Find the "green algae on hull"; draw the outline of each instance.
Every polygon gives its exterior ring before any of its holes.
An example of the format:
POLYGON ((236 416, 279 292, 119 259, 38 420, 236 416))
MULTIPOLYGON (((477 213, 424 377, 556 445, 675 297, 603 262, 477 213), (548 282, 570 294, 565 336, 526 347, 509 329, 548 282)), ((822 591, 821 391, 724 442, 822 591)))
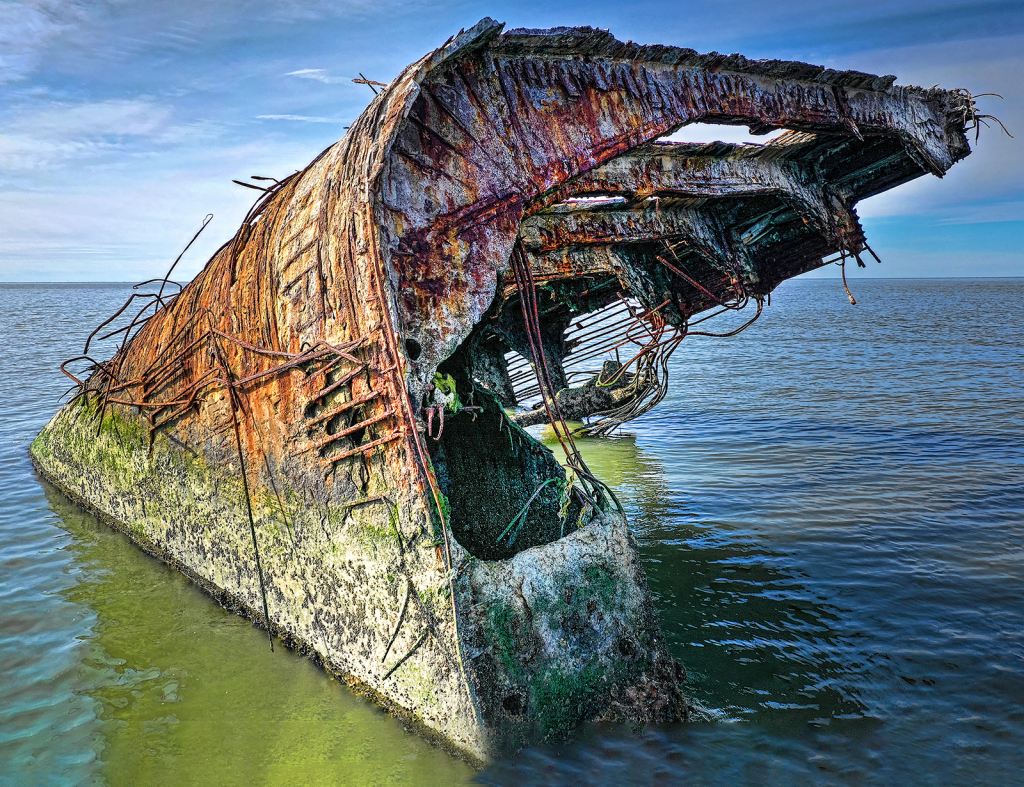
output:
MULTIPOLYGON (((325 512, 279 484, 275 490, 253 487, 255 528, 266 572, 271 629, 289 645, 317 660, 353 688, 476 766, 535 741, 565 738, 581 722, 613 707, 617 690, 651 681, 659 662, 674 664, 663 650, 632 652, 635 658, 623 658, 623 641, 657 639, 657 626, 644 585, 636 586, 638 563, 627 527, 609 516, 557 542, 527 549, 508 561, 480 561, 456 546, 456 614, 460 615, 462 643, 454 640, 448 584, 436 557, 436 522, 403 523, 391 504, 328 507, 325 512), (396 567, 403 566, 414 584, 404 621, 387 655, 382 657, 406 595, 396 567), (384 681, 383 674, 407 654, 408 658, 384 681), (287 526, 280 508, 287 501, 287 526)), ((223 605, 264 625, 241 481, 234 467, 209 463, 201 450, 190 450, 159 431, 150 446, 148 430, 124 408, 111 407, 99 422, 96 408, 81 398, 64 407, 38 435, 30 450, 38 469, 71 498, 86 505, 154 555, 180 569, 223 605)), ((631 719, 627 702, 610 718, 631 719)), ((676 694, 676 718, 683 698, 676 694)))

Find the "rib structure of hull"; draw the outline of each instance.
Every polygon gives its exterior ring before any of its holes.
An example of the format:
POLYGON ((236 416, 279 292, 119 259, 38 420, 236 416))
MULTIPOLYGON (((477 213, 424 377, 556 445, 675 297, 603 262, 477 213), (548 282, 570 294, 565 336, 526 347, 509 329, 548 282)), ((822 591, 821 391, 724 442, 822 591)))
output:
POLYGON ((479 763, 546 738, 565 736, 583 720, 672 721, 686 718, 681 669, 666 651, 634 542, 613 494, 587 468, 564 421, 596 416, 590 430, 603 432, 651 408, 665 392, 668 354, 693 330, 694 316, 713 308, 763 307, 779 282, 831 261, 870 254, 854 209, 856 201, 927 173, 939 176, 970 152, 963 131, 976 117, 967 93, 895 86, 894 78, 622 42, 591 28, 509 31, 485 19, 412 65, 381 92, 343 138, 301 172, 267 188, 235 236, 179 294, 153 296, 149 318, 130 329, 113 359, 84 359, 92 374, 32 444, 33 459, 46 477, 233 608, 250 616, 446 746, 479 763), (658 140, 692 122, 744 124, 756 133, 789 129, 764 146, 668 144, 658 140), (551 421, 566 453, 561 461, 520 425, 551 421), (585 370, 586 361, 628 345, 634 349, 598 370, 585 370), (510 412, 537 397, 542 416, 510 412), (587 331, 586 314, 606 328, 587 331))

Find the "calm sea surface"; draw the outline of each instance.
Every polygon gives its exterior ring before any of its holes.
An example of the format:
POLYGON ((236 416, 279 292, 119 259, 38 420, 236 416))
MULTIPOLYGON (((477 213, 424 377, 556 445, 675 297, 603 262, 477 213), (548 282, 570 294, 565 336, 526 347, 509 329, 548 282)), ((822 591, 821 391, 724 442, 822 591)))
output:
POLYGON ((589 466, 619 491, 631 517, 670 647, 689 671, 688 694, 701 709, 698 723, 642 731, 592 726, 574 744, 536 747, 477 775, 285 649, 270 652, 264 635, 68 501, 34 474, 26 449, 66 387, 56 363, 79 352, 85 335, 131 293, 127 285, 0 285, 0 783, 14 785, 448 785, 480 782, 497 785, 1024 785, 1024 469, 1024 279, 1005 280, 856 280, 854 308, 836 281, 793 281, 777 290, 761 321, 734 339, 687 338, 674 357, 671 397, 617 437, 584 441, 589 466))

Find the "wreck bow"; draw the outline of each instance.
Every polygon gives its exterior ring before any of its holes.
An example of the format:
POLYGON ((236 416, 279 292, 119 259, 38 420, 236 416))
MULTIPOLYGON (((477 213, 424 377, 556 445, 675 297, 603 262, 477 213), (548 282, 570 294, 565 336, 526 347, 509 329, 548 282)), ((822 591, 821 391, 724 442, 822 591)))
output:
POLYGON ((940 175, 969 152, 963 129, 975 117, 971 98, 962 92, 895 86, 894 78, 622 42, 595 29, 513 30, 486 19, 409 67, 379 94, 342 139, 302 171, 267 188, 236 234, 177 296, 153 295, 153 314, 129 327, 114 358, 92 363, 92 374, 34 442, 32 452, 44 475, 231 606, 261 622, 430 735, 476 762, 570 730, 583 719, 618 718, 641 722, 684 718, 679 667, 665 650, 632 539, 611 492, 590 474, 563 421, 598 414, 597 433, 646 411, 665 394, 667 359, 708 308, 762 307, 777 283, 839 257, 858 260, 868 248, 854 209, 856 201, 927 173, 940 175), (693 122, 747 125, 755 134, 788 129, 764 146, 669 144, 658 140, 693 122), (543 420, 560 421, 565 464, 520 427, 543 420), (585 362, 627 344, 636 350, 626 364, 607 363, 582 386, 571 386, 585 362), (540 396, 541 408, 512 417, 505 409, 540 396))

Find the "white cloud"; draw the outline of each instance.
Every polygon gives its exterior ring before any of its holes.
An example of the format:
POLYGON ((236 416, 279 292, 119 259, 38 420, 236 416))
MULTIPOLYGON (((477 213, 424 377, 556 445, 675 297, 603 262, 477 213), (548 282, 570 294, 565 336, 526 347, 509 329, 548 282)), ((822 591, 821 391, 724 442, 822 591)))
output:
POLYGON ((253 16, 270 21, 290 22, 299 21, 311 22, 334 18, 342 18, 363 17, 397 11, 404 6, 413 4, 400 0, 263 0, 251 4, 253 16))
POLYGON ((926 175, 910 183, 864 201, 858 209, 863 217, 880 217, 904 215, 933 216, 953 223, 959 214, 975 216, 969 221, 978 221, 985 214, 1005 217, 991 220, 1019 220, 1024 178, 1024 86, 1019 79, 1024 49, 1024 35, 1013 35, 1002 38, 932 44, 889 50, 878 50, 844 55, 843 64, 858 62, 863 70, 898 74, 900 84, 939 84, 946 88, 965 87, 976 93, 993 92, 1002 94, 1005 98, 983 97, 976 100, 981 112, 997 115, 1016 138, 1007 137, 998 126, 982 128, 979 142, 975 142, 973 132, 968 133, 973 153, 957 164, 941 179, 926 175))
POLYGON ((258 194, 230 182, 256 173, 281 178, 306 165, 319 151, 318 147, 279 142, 271 146, 264 137, 241 144, 167 154, 142 169, 129 162, 123 169, 96 169, 84 176, 78 168, 73 179, 64 178, 64 170, 56 170, 51 179, 34 178, 32 189, 0 191, 0 280, 59 280, 136 281, 163 274, 208 213, 214 213, 214 219, 175 271, 183 281, 193 277, 221 244, 231 237, 258 194))
MULTIPOLYGON (((846 265, 846 273, 851 290, 857 295, 856 281, 861 278, 953 277, 1020 277, 1024 268, 1024 253, 996 252, 973 253, 958 250, 949 252, 928 252, 905 249, 883 250, 883 265, 869 264, 867 268, 861 269, 851 265, 846 265)), ((801 278, 821 278, 840 279, 841 273, 838 266, 827 265, 805 274, 801 278)), ((836 297, 842 297, 841 284, 837 281, 836 297)))
POLYGON ((344 123, 344 120, 320 117, 285 114, 271 114, 267 115, 258 115, 256 119, 271 120, 283 120, 318 123, 344 123))
POLYGON ((14 172, 41 169, 70 158, 99 155, 114 150, 118 145, 94 140, 75 140, 57 141, 16 134, 0 135, 0 172, 14 172))
MULTIPOLYGON (((194 268, 233 231, 255 193, 229 183, 255 172, 280 177, 304 165, 349 123, 372 96, 367 88, 349 81, 360 72, 383 79, 487 12, 516 26, 538 27, 569 23, 609 27, 622 38, 699 47, 745 35, 740 51, 751 56, 781 55, 788 36, 766 33, 801 22, 805 44, 820 52, 834 37, 817 35, 816 28, 828 21, 836 31, 855 21, 862 33, 825 52, 841 52, 830 65, 900 75, 900 82, 1005 92, 1006 100, 982 99, 1024 141, 1024 102, 1018 81, 1024 38, 966 41, 855 52, 856 42, 873 42, 871 18, 891 12, 886 0, 867 0, 861 5, 799 1, 787 9, 743 3, 739 14, 711 5, 680 11, 666 2, 553 6, 537 3, 441 6, 403 0, 180 0, 170 4, 140 0, 0 0, 0 82, 9 81, 0 101, 0 178, 8 183, 0 192, 0 279, 16 277, 9 265, 52 267, 54 278, 138 279, 163 270, 208 210, 218 216, 188 256, 194 268)), ((1000 216, 1012 221, 1023 201, 1024 161, 1019 142, 985 130, 976 152, 941 181, 929 176, 864 203, 864 216, 931 215, 936 223, 1000 216)), ((686 129, 679 137, 745 141, 745 128, 686 129)), ((948 0, 922 0, 926 7, 942 9, 948 0)), ((900 0, 896 9, 921 6, 900 0)))
POLYGON ((1 0, 0 5, 0 85, 25 79, 51 62, 90 66, 103 59, 115 67, 145 52, 187 52, 210 38, 232 41, 241 23, 263 30, 288 25, 309 25, 328 20, 367 21, 373 17, 401 8, 403 0, 249 0, 241 3, 230 0, 179 0, 169 3, 140 0, 1 0))
POLYGON ((1015 201, 1008 201, 987 205, 983 204, 967 206, 940 220, 942 224, 964 224, 1024 221, 1024 199, 1015 201))
POLYGON ((333 84, 349 82, 352 80, 341 77, 330 76, 326 69, 301 69, 284 74, 287 76, 294 76, 305 79, 309 79, 322 82, 326 84, 333 84))
POLYGON ((37 68, 42 58, 44 48, 61 34, 74 28, 83 18, 83 11, 76 3, 59 0, 30 0, 19 2, 6 2, 0 6, 0 84, 23 79, 37 68))
POLYGON ((154 146, 193 144, 214 138, 224 131, 219 125, 208 121, 174 123, 174 108, 146 99, 79 103, 49 103, 33 109, 16 112, 0 131, 0 173, 41 169, 72 159, 92 158, 112 153, 132 156, 152 154, 154 146))
POLYGON ((171 108, 145 99, 115 100, 74 104, 52 104, 38 110, 16 117, 9 127, 13 130, 53 139, 95 136, 151 136, 165 129, 171 114, 171 108))

